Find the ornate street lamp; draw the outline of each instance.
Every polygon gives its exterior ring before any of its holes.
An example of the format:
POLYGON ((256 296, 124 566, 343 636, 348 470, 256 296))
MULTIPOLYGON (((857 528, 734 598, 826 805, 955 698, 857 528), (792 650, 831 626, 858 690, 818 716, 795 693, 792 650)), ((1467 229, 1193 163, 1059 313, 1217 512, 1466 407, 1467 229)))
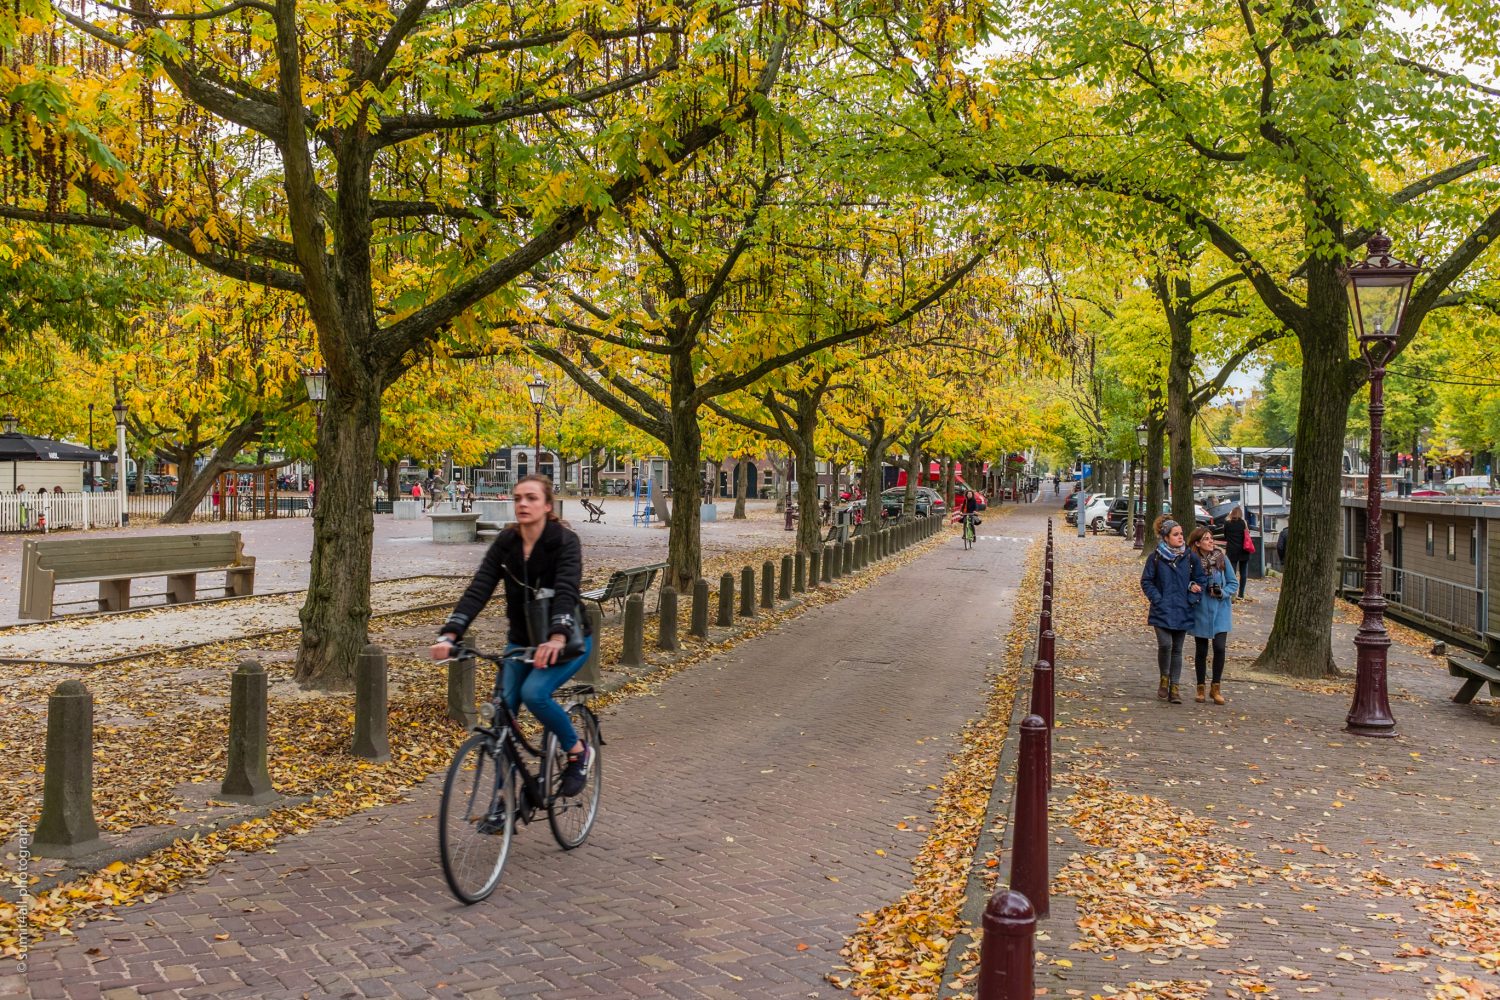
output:
POLYGON ((541 421, 542 409, 549 386, 539 373, 534 373, 534 378, 527 386, 529 397, 534 410, 535 420, 535 471, 540 474, 541 462, 540 440, 541 436, 541 421))
POLYGON ((19 421, 17 417, 14 413, 7 413, 2 417, 0 417, 0 428, 6 434, 12 434, 17 432, 19 421))
MULTIPOLYGON (((1133 549, 1143 551, 1144 539, 1144 522, 1145 518, 1136 514, 1136 499, 1132 496, 1129 509, 1129 515, 1133 522, 1133 549)), ((1149 426, 1144 421, 1136 426, 1136 437, 1143 463, 1149 439, 1149 426)), ((1144 463, 1140 471, 1140 493, 1135 495, 1144 498, 1146 484, 1144 463)), ((1135 490, 1136 476, 1133 472, 1131 481, 1133 493, 1135 490)))
MULTIPOLYGON (((317 438, 321 439, 321 421, 326 400, 329 376, 327 368, 303 369, 301 373, 308 398, 314 407, 317 438)), ((312 466, 312 489, 310 493, 309 504, 312 509, 316 509, 318 478, 316 459, 316 441, 312 466)))
POLYGON ((1367 243, 1368 257, 1345 267, 1342 274, 1360 350, 1369 368, 1370 395, 1369 400, 1370 441, 1365 541, 1366 559, 1362 600, 1363 617, 1354 640, 1357 648, 1357 672, 1354 700, 1346 720, 1346 732, 1373 737, 1393 737, 1395 725, 1387 695, 1387 652, 1390 642, 1383 620, 1386 602, 1383 596, 1382 558, 1383 384, 1385 365, 1395 352, 1411 287, 1420 268, 1391 257, 1392 240, 1378 232, 1367 243))
POLYGON ((112 409, 117 432, 117 487, 118 497, 117 524, 123 527, 127 522, 127 456, 126 427, 127 409, 122 399, 117 394, 117 399, 112 409))

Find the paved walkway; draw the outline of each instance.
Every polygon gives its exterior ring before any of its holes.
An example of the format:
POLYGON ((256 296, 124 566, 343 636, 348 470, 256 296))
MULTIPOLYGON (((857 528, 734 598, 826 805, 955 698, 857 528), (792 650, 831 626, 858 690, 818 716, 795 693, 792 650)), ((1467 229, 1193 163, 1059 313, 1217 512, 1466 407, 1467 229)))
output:
MULTIPOLYGON (((1490 708, 1452 704, 1457 684, 1414 632, 1392 648, 1390 682, 1399 738, 1369 741, 1342 732, 1352 680, 1292 683, 1247 672, 1269 629, 1278 590, 1273 582, 1251 581, 1252 604, 1236 605, 1224 707, 1193 703, 1190 639, 1182 706, 1155 700, 1154 642, 1144 626, 1145 603, 1135 583, 1139 563, 1124 540, 1105 536, 1081 540, 1060 529, 1057 536, 1059 633, 1057 787, 1053 794, 1052 861, 1060 889, 1044 928, 1037 985, 1057 997, 1106 992, 1122 996, 1386 998, 1500 996, 1500 813, 1493 790, 1500 777, 1500 737, 1490 708)), ((1339 665, 1352 675, 1354 614, 1345 607, 1333 631, 1339 665)))
POLYGON ((205 882, 80 929, 76 940, 50 940, 32 951, 28 984, 34 997, 237 996, 566 997, 829 997, 837 992, 824 981, 859 914, 895 899, 909 886, 922 824, 962 725, 985 704, 984 664, 1006 629, 1027 546, 1022 516, 985 525, 995 537, 966 553, 957 538, 851 594, 670 679, 655 694, 626 701, 605 718, 604 806, 590 843, 569 855, 558 851, 544 827, 521 831, 501 888, 489 901, 467 909, 448 897, 437 865, 435 838, 436 780, 415 789, 411 802, 326 827, 225 865, 205 882))

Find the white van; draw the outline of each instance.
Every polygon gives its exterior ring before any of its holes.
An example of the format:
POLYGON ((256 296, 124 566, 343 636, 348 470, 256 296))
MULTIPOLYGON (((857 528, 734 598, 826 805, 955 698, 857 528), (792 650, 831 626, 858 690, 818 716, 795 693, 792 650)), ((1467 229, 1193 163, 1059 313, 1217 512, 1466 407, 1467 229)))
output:
POLYGON ((1485 475, 1469 475, 1454 477, 1441 484, 1444 491, 1454 495, 1462 495, 1483 494, 1491 492, 1490 476, 1485 475))

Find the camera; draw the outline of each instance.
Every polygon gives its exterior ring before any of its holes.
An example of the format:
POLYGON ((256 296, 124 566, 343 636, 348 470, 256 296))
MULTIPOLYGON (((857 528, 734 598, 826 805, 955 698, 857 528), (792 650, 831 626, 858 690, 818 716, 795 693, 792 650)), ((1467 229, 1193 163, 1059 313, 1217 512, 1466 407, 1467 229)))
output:
POLYGON ((1217 583, 1210 583, 1207 588, 1207 592, 1212 597, 1221 599, 1224 596, 1222 586, 1217 583))

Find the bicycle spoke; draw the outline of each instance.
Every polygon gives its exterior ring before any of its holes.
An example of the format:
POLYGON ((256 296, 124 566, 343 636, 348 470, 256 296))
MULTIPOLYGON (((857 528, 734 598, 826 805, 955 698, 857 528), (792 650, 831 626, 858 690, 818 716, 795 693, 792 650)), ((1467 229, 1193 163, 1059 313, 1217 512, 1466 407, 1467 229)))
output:
POLYGON ((495 756, 490 739, 480 733, 470 737, 457 752, 445 780, 439 820, 439 845, 444 876, 455 896, 465 903, 475 903, 491 894, 498 883, 508 856, 514 832, 516 788, 503 755, 495 756))

